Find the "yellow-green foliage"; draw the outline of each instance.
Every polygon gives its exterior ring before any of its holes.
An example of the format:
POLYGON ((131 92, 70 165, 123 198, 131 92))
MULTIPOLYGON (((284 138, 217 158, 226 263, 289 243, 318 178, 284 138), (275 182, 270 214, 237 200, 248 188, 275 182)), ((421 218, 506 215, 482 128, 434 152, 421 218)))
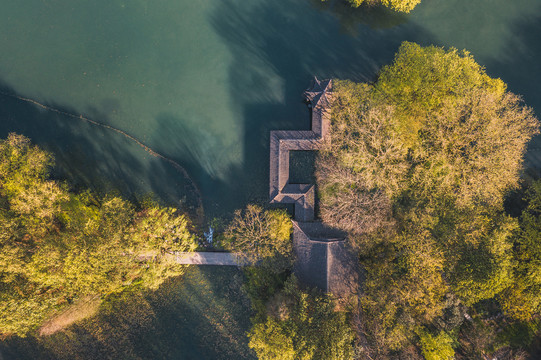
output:
POLYGON ((256 353, 259 359, 271 360, 294 359, 313 359, 342 360, 353 359, 353 334, 344 312, 336 311, 334 302, 325 296, 310 294, 299 289, 295 278, 291 277, 286 282, 283 290, 267 303, 267 316, 260 317, 261 321, 256 321, 248 335, 250 340, 249 345, 256 353))
POLYGON ((296 350, 293 344, 293 337, 286 331, 284 331, 282 324, 278 321, 269 317, 265 323, 256 324, 252 329, 249 335, 250 339, 249 345, 256 353, 259 360, 275 360, 279 359, 292 360, 302 358, 297 356, 296 350))
MULTIPOLYGON (((499 79, 491 79, 469 53, 404 42, 400 48, 393 63, 383 68, 374 84, 357 84, 347 81, 334 81, 335 98, 331 110, 331 139, 324 144, 316 164, 316 175, 320 193, 320 212, 324 220, 347 231, 364 255, 367 274, 365 295, 361 301, 365 316, 366 331, 379 348, 398 350, 412 340, 411 334, 418 325, 432 322, 443 315, 445 296, 454 296, 467 306, 503 295, 521 305, 514 308, 509 301, 502 300, 509 312, 526 313, 539 310, 540 298, 533 295, 541 286, 530 277, 527 284, 514 280, 514 268, 519 261, 513 261, 513 235, 518 229, 517 221, 504 213, 503 202, 506 194, 517 186, 527 143, 538 131, 539 124, 531 109, 523 105, 520 97, 506 91, 506 85, 499 79), (368 227, 361 219, 377 219, 377 226, 368 227), (365 208, 365 212, 350 209, 365 208)), ((538 213, 530 209, 522 218, 522 246, 535 250, 538 242, 525 239, 539 239, 538 213)), ((520 272, 541 278, 541 273, 530 266, 520 272)), ((524 263, 537 263, 526 256, 524 263)))
POLYGON ((38 326, 51 314, 79 298, 89 295, 107 295, 135 285, 154 289, 168 277, 178 275, 184 271, 184 267, 173 262, 167 254, 174 251, 188 251, 196 248, 188 219, 173 209, 150 204, 140 209, 119 197, 111 196, 100 198, 88 192, 77 194, 68 191, 66 186, 47 179, 52 160, 51 155, 30 144, 29 139, 11 133, 7 139, 0 141, 0 334, 22 334, 38 326))
POLYGON ((292 224, 288 214, 283 210, 264 210, 260 207, 255 205, 248 205, 244 211, 236 210, 234 218, 225 231, 224 245, 228 250, 241 253, 245 261, 251 264, 259 263, 264 266, 274 269, 278 272, 282 271, 290 265, 292 258, 292 242, 291 238, 292 224))
MULTIPOLYGON (((349 169, 354 174, 362 174, 363 187, 368 189, 381 188, 391 196, 404 187, 405 177, 409 167, 407 160, 408 148, 400 139, 401 135, 398 130, 398 125, 395 119, 395 111, 393 107, 375 99, 373 87, 362 83, 358 84, 348 81, 334 80, 334 88, 337 95, 332 107, 332 123, 331 134, 333 141, 326 144, 321 153, 330 155, 331 159, 323 159, 327 162, 336 157, 339 168, 349 169)), ((340 173, 335 178, 331 177, 337 172, 335 168, 325 174, 325 183, 323 194, 329 186, 340 189, 344 186, 351 187, 352 184, 342 182, 348 177, 340 173), (331 184, 327 185, 328 180, 332 180, 331 184)), ((353 185, 360 186, 359 179, 352 178, 353 185)))
POLYGON ((391 199, 409 188, 425 199, 452 198, 462 207, 484 204, 500 207, 506 191, 517 186, 524 152, 529 139, 538 132, 538 124, 531 109, 523 106, 518 96, 505 91, 505 85, 500 79, 491 79, 469 54, 435 47, 424 47, 406 42, 400 47, 393 64, 385 67, 374 85, 356 84, 346 81, 335 81, 336 100, 333 105, 332 141, 323 150, 323 155, 327 154, 338 161, 322 156, 325 163, 339 165, 325 172, 325 180, 320 180, 323 208, 326 203, 325 195, 330 201, 337 190, 353 187, 349 180, 355 181, 355 186, 368 191, 384 190, 391 199), (328 174, 341 174, 334 178, 328 174))
POLYGON ((514 278, 508 289, 504 292, 500 298, 504 310, 515 318, 522 320, 530 320, 533 316, 541 311, 541 181, 535 181, 529 188, 526 196, 527 206, 523 212, 520 221, 520 228, 515 240, 514 254, 515 268, 514 278))
POLYGON ((429 119, 426 115, 442 110, 447 111, 451 108, 460 104, 463 98, 475 89, 483 89, 496 96, 502 96, 507 86, 499 79, 491 79, 467 51, 458 52, 455 48, 447 51, 442 48, 433 46, 422 47, 415 43, 405 42, 400 48, 392 64, 382 68, 375 87, 380 96, 386 98, 388 102, 397 108, 396 116, 399 122, 401 132, 408 135, 407 141, 408 145, 415 146, 419 131, 429 119))
POLYGON ((450 360, 454 359, 455 353, 453 347, 453 340, 445 331, 440 331, 437 335, 433 335, 427 331, 423 330, 419 332, 420 343, 423 354, 426 360, 450 360))
POLYGON ((353 5, 351 6, 357 7, 363 4, 372 5, 383 5, 393 10, 408 13, 416 7, 422 0, 347 0, 353 5))
POLYGON ((388 243, 375 248, 368 254, 364 265, 367 270, 367 274, 364 286, 365 293, 361 300, 362 309, 365 316, 363 321, 370 332, 370 340, 382 349, 399 350, 412 339, 413 331, 418 324, 433 321, 436 317, 441 316, 445 305, 443 299, 449 288, 443 276, 444 262, 444 254, 427 231, 417 226, 413 226, 405 232, 391 239, 387 239, 388 243))
MULTIPOLYGON (((470 232, 463 243, 456 243, 457 248, 449 252, 450 257, 455 254, 456 258, 448 263, 454 263, 454 268, 451 274, 451 283, 454 291, 467 305, 471 305, 479 301, 492 298, 509 286, 512 281, 512 233, 518 228, 516 219, 501 215, 493 215, 493 218, 484 218, 485 225, 475 229, 476 223, 475 218, 469 218, 469 224, 476 230, 484 234, 474 234, 470 232)), ((464 224, 468 221, 464 219, 464 224)))

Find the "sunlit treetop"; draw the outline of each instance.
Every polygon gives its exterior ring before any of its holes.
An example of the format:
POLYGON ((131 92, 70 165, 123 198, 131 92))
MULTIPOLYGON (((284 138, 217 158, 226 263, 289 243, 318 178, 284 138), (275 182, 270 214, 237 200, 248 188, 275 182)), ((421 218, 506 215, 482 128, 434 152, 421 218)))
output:
POLYGON ((370 5, 383 5, 391 9, 396 11, 408 13, 414 9, 422 0, 348 0, 354 7, 358 7, 363 4, 370 5))

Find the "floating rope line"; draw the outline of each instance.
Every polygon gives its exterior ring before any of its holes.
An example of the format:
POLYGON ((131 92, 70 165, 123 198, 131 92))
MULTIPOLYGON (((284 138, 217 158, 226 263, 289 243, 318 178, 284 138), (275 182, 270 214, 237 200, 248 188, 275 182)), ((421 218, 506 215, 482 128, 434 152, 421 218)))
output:
POLYGON ((197 216, 202 218, 203 212, 202 196, 198 187, 185 169, 176 161, 154 150, 133 136, 122 130, 112 126, 86 117, 82 115, 78 115, 60 110, 56 108, 49 106, 32 99, 4 92, 0 92, 1 95, 13 98, 23 102, 29 103, 48 111, 54 112, 62 115, 84 121, 96 126, 111 130, 133 141, 154 157, 164 160, 170 164, 188 180, 193 188, 197 198, 198 207, 197 212, 197 216))

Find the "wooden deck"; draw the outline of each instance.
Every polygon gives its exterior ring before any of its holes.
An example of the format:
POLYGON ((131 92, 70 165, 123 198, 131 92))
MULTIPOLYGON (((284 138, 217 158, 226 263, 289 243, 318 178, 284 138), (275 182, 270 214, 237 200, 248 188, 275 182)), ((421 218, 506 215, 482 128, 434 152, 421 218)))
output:
MULTIPOLYGON (((346 297, 352 293, 358 292, 359 277, 358 262, 353 252, 349 248, 345 240, 345 233, 330 228, 315 219, 315 184, 293 184, 289 182, 289 151, 304 150, 318 150, 329 133, 330 123, 330 115, 328 111, 331 99, 332 80, 320 81, 316 80, 312 89, 305 92, 305 97, 312 106, 312 131, 271 131, 270 142, 270 203, 295 204, 295 221, 293 221, 293 245, 296 259, 293 271, 302 283, 311 287, 315 287, 339 297, 346 297)), ((178 264, 202 265, 243 266, 242 255, 233 253, 213 252, 171 253, 178 264)))

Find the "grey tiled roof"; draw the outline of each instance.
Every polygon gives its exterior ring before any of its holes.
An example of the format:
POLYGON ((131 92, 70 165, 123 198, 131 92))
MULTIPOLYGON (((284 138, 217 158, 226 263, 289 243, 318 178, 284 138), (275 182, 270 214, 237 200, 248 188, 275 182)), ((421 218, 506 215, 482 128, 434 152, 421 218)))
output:
POLYGON ((294 272, 301 283, 311 287, 315 287, 339 297, 344 297, 350 294, 358 292, 359 276, 358 261, 353 252, 349 249, 346 241, 342 238, 337 237, 325 238, 329 234, 327 229, 320 223, 303 223, 294 221, 293 238, 296 260, 294 268, 294 272), (322 229, 322 233, 315 232, 313 229, 306 228, 315 224, 317 224, 316 228, 322 229))

